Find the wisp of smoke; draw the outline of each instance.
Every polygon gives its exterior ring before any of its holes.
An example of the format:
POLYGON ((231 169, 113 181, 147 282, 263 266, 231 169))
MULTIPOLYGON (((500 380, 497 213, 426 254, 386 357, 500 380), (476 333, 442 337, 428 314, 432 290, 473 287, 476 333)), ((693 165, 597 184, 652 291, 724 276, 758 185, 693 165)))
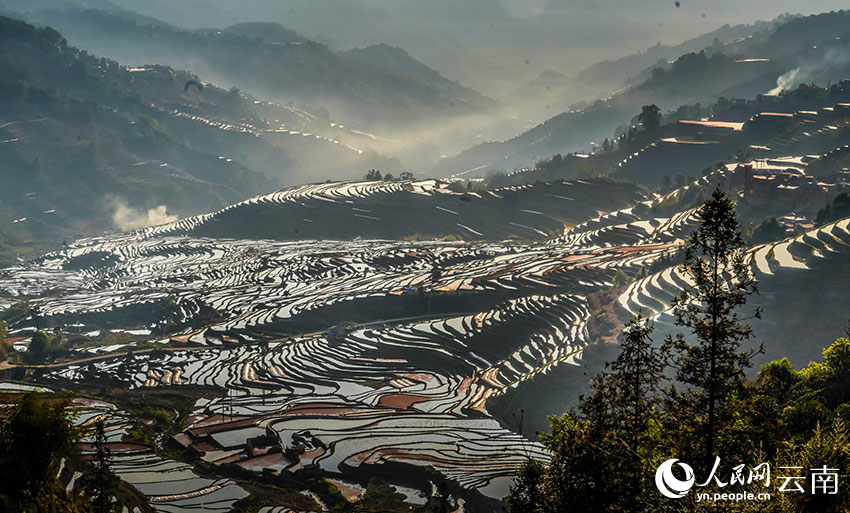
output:
POLYGON ((785 90, 789 90, 796 85, 799 84, 798 78, 801 74, 801 68, 798 67, 778 77, 776 87, 765 93, 769 96, 776 96, 785 90))
POLYGON ((145 213, 130 207, 122 198, 112 198, 110 202, 113 209, 112 219, 115 227, 122 231, 130 230, 163 224, 170 222, 176 221, 179 217, 167 214, 167 207, 164 205, 159 205, 149 209, 145 213))
POLYGON ((775 96, 783 91, 791 89, 798 86, 803 83, 814 81, 819 75, 829 70, 830 68, 843 65, 850 61, 850 56, 847 52, 841 51, 835 48, 829 48, 821 59, 811 62, 807 62, 800 66, 778 77, 776 87, 767 92, 766 95, 775 96))

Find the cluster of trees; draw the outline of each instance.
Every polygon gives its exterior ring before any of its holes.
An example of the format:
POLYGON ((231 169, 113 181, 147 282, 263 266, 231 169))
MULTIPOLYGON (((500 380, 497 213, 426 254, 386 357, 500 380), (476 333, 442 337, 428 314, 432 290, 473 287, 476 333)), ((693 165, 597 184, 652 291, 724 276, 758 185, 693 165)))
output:
POLYGON ((846 217, 850 217, 850 196, 846 192, 840 194, 829 203, 819 210, 816 216, 815 225, 821 225, 833 222, 846 217))
POLYGON ((27 351, 23 353, 23 358, 27 363, 36 364, 52 360, 68 352, 69 348, 68 341, 61 336, 57 335, 52 337, 42 330, 38 330, 33 335, 27 351))
MULTIPOLYGON (((27 363, 35 364, 45 362, 53 359, 68 352, 70 344, 66 339, 58 335, 52 337, 42 330, 37 330, 33 335, 27 351, 20 353, 20 357, 27 363)), ((0 361, 19 356, 19 354, 14 348, 12 344, 8 342, 6 338, 7 332, 7 323, 0 319, 0 361)))
POLYGON ((759 73, 755 70, 749 71, 740 67, 736 62, 736 58, 717 51, 710 56, 704 51, 697 53, 689 53, 681 55, 668 69, 657 67, 652 70, 650 78, 640 87, 645 90, 661 90, 669 97, 699 97, 701 93, 706 93, 710 91, 720 91, 751 73, 759 73))
POLYGON ((755 227, 750 237, 750 242, 753 244, 758 244, 767 243, 783 239, 787 236, 787 232, 785 228, 780 225, 775 217, 773 217, 763 221, 755 227))
MULTIPOLYGON (((592 380, 590 390, 568 414, 550 418, 551 433, 540 436, 552 459, 548 462, 528 461, 517 476, 508 501, 513 513, 695 511, 840 512, 850 507, 850 494, 839 486, 837 495, 814 494, 807 476, 804 493, 778 493, 771 487, 772 501, 715 502, 697 501, 696 492, 741 492, 740 484, 722 488, 714 480, 705 488, 695 488, 680 499, 665 498, 655 486, 656 469, 665 461, 676 458, 693 466, 698 484, 704 482, 713 467, 728 486, 735 465, 744 464, 751 469, 762 463, 770 463, 775 484, 780 467, 837 468, 845 477, 850 456, 850 376, 850 339, 841 339, 824 352, 824 361, 797 372, 786 359, 763 366, 755 381, 746 375, 760 349, 743 349, 743 344, 753 335, 747 319, 760 314, 758 308, 744 316, 747 299, 758 287, 744 259, 744 246, 732 202, 718 189, 699 211, 703 222, 685 244, 683 265, 695 286, 682 292, 674 304, 677 325, 687 329, 692 336, 668 335, 660 345, 652 342, 652 322, 641 316, 634 317, 623 332, 620 355, 592 380)), ((762 487, 761 481, 748 486, 762 487)))
POLYGON ((641 112, 632 119, 630 124, 618 126, 612 139, 605 138, 601 146, 597 147, 597 152, 605 152, 623 150, 630 152, 634 151, 648 144, 658 137, 661 130, 663 116, 659 107, 654 104, 642 106, 641 112))
POLYGON ((121 509, 115 498, 120 482, 110 468, 110 457, 102 420, 97 422, 92 430, 94 450, 94 457, 82 466, 83 476, 78 482, 82 485, 83 495, 68 494, 59 479, 62 459, 78 460, 80 439, 87 434, 87 430, 76 427, 72 421, 67 401, 42 399, 35 392, 25 396, 0 423, 0 511, 21 512, 114 513, 121 509))
POLYGON ((375 169, 371 169, 364 175, 364 180, 369 181, 396 181, 398 180, 403 181, 412 180, 414 175, 410 172, 401 172, 397 179, 394 175, 388 173, 383 175, 380 170, 375 169))

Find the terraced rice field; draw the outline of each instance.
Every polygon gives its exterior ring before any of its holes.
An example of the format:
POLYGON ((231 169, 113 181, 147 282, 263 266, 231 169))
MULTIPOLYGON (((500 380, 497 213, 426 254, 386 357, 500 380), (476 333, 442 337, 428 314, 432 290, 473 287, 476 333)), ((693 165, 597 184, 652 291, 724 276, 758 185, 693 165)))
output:
MULTIPOLYGON (((91 426, 98 418, 104 421, 108 447, 111 454, 111 469, 123 480, 132 485, 148 497, 152 507, 164 513, 173 513, 189 511, 229 512, 236 501, 247 496, 247 492, 230 480, 205 478, 198 475, 189 464, 161 458, 151 449, 143 445, 122 442, 122 437, 133 422, 125 413, 118 410, 113 404, 85 399, 75 399, 73 403, 76 425, 91 426)), ((92 455, 94 450, 91 438, 84 438, 82 456, 92 455)), ((74 488, 73 476, 68 486, 69 491, 74 488)))
MULTIPOLYGON (((557 365, 577 363, 587 342, 586 326, 590 313, 583 294, 609 287, 617 268, 632 272, 673 250, 691 214, 665 219, 629 218, 627 244, 597 229, 606 219, 577 226, 566 236, 528 244, 496 239, 530 227, 536 238, 563 229, 565 218, 595 215, 592 195, 579 200, 566 195, 596 187, 601 198, 622 185, 581 182, 497 190, 462 201, 435 181, 408 183, 321 184, 282 191, 211 214, 133 233, 80 241, 29 265, 5 270, 1 282, 11 289, 46 295, 32 300, 42 323, 91 331, 107 322, 113 328, 135 333, 163 330, 160 305, 173 304, 181 330, 159 338, 193 345, 192 349, 122 356, 52 371, 44 380, 57 387, 109 377, 134 388, 199 384, 227 389, 228 397, 200 402, 180 443, 197 448, 212 463, 235 462, 254 471, 290 472, 313 465, 343 476, 361 467, 393 463, 428 466, 490 497, 504 497, 514 472, 527 457, 545 458, 541 446, 511 431, 487 415, 487 399, 557 365), (404 242, 396 240, 296 240, 210 238, 199 235, 247 216, 289 214, 314 202, 346 210, 348 218, 365 223, 385 200, 399 195, 422 198, 435 225, 454 226, 490 240, 404 242), (417 311, 390 319, 379 316, 364 323, 333 326, 340 319, 327 317, 351 304, 355 308, 377 301, 404 301, 426 296, 438 302, 453 297, 469 298, 454 312, 417 311), (464 209, 498 208, 511 193, 517 196, 515 220, 480 223, 465 218, 464 209), (277 439, 278 452, 250 449, 249 440, 264 436, 277 439), (528 218, 548 220, 553 229, 539 230, 528 218), (524 198, 550 198, 527 208, 524 198), (218 312, 215 321, 203 316, 210 311, 218 312)), ((154 491, 147 483, 149 465, 186 478, 187 487, 232 499, 239 494, 223 485, 198 481, 184 468, 133 454, 123 471, 146 495, 170 498, 156 503, 164 512, 180 486, 154 491)), ((333 220, 313 214, 315 224, 333 225, 333 220)), ((133 347, 115 345, 120 352, 133 347)))
MULTIPOLYGON (((850 219, 844 219, 784 240, 751 248, 745 258, 757 280, 770 284, 772 278, 777 275, 795 271, 802 271, 839 265, 850 253, 850 219)), ((639 312, 653 317, 663 323, 672 323, 672 312, 671 308, 674 296, 679 294, 683 288, 692 288, 692 283, 679 267, 670 267, 662 271, 638 280, 631 284, 618 300, 618 305, 624 316, 633 315, 639 312)))
MULTIPOLYGON (((204 385, 226 390, 226 396, 198 401, 186 429, 173 442, 199 451, 210 464, 232 463, 256 472, 286 473, 316 466, 343 480, 386 464, 427 466, 488 497, 505 497, 513 474, 527 457, 546 458, 541 446, 497 422, 487 411, 488 399, 558 365, 577 363, 588 340, 587 325, 591 315, 586 294, 610 288, 616 272, 632 274, 675 251, 698 222, 693 208, 664 218, 652 215, 652 199, 597 215, 550 238, 527 242, 512 240, 293 240, 205 237, 201 233, 233 214, 244 220, 247 208, 267 204, 251 216, 322 202, 351 206, 400 193, 440 198, 438 182, 316 185, 277 193, 216 213, 136 232, 79 241, 28 264, 2 271, 0 287, 29 293, 40 324, 93 333, 106 329, 150 335, 149 340, 178 344, 167 351, 137 352, 49 370, 42 381, 55 389, 108 378, 130 388, 204 385), (382 314, 384 306, 416 304, 404 313, 382 314), (353 323, 345 315, 372 312, 353 323), (163 307, 172 311, 168 320, 162 318, 163 307)), ((158 459, 152 452, 142 450, 120 455, 121 475, 141 489, 161 511, 225 508, 245 492, 228 481, 198 478, 187 465, 158 459)), ((847 220, 790 240, 752 249, 749 262, 760 275, 810 267, 850 245, 847 220)), ((674 267, 634 282, 618 301, 623 313, 663 313, 686 281, 674 267)), ((461 206, 430 203, 435 216, 455 216, 449 211, 461 206)), ((493 222, 466 226, 481 233, 500 233, 493 222)), ((12 335, 32 330, 33 319, 12 327, 12 335)), ((540 205, 526 215, 555 219, 540 205)), ((113 349, 122 352, 134 346, 117 344, 113 349)))
POLYGON ((479 192, 453 193, 450 183, 437 180, 408 182, 336 182, 304 185, 253 198, 213 213, 186 219, 137 233, 141 238, 169 234, 287 240, 313 238, 347 240, 357 237, 373 239, 431 238, 451 236, 465 240, 537 239, 562 230, 565 223, 572 225, 603 212, 622 208, 646 198, 635 186, 604 180, 582 180, 513 186, 479 192), (252 220, 263 219, 270 222, 257 223, 252 220))
MULTIPOLYGON (((390 461, 431 466, 463 484, 498 498, 507 493, 511 476, 528 455, 544 457, 539 444, 529 442, 485 416, 487 398, 536 372, 545 372, 548 366, 575 359, 584 343, 584 321, 588 313, 580 296, 526 297, 482 314, 403 324, 383 329, 358 329, 337 340, 318 335, 262 346, 248 345, 232 348, 170 352, 159 358, 143 355, 104 361, 89 366, 57 371, 48 380, 58 384, 77 380, 86 381, 109 375, 124 379, 129 387, 150 387, 190 383, 227 388, 232 395, 202 404, 195 415, 202 423, 216 417, 228 422, 250 419, 237 427, 222 426, 211 436, 222 451, 213 456, 214 463, 226 461, 234 455, 227 449, 244 447, 248 438, 272 431, 284 448, 298 447, 303 432, 321 441, 298 457, 283 460, 276 470, 315 464, 330 472, 343 473, 364 464, 373 465, 390 461), (506 346, 511 337, 517 337, 521 349, 506 346), (542 314, 551 319, 548 326, 539 322, 542 314)), ((273 466, 264 462, 258 470, 273 466)))

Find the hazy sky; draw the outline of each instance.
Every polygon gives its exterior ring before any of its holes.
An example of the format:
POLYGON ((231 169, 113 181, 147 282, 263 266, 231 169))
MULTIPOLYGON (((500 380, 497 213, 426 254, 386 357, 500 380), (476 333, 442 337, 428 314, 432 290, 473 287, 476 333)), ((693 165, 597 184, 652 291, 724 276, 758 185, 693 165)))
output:
MULTIPOLYGON (((562 24, 564 31, 590 32, 587 21, 595 28, 599 23, 597 17, 601 14, 611 17, 608 26, 613 29, 623 23, 633 24, 634 28, 621 35, 621 39, 637 32, 662 42, 673 43, 696 34, 709 31, 725 23, 736 24, 769 19, 786 12, 807 14, 850 7, 846 1, 834 0, 713 0, 709 1, 681 0, 678 8, 673 0, 328 0, 111 0, 115 4, 158 17, 165 17, 187 26, 219 26, 234 21, 276 21, 307 33, 325 36, 345 44, 360 42, 379 42, 386 37, 401 37, 409 29, 427 27, 433 29, 480 25, 486 27, 495 22, 521 22, 531 20, 539 22, 554 18, 562 24)), ((603 31, 616 40, 618 32, 603 31)), ((77 0, 82 3, 95 4, 94 0, 77 0)))

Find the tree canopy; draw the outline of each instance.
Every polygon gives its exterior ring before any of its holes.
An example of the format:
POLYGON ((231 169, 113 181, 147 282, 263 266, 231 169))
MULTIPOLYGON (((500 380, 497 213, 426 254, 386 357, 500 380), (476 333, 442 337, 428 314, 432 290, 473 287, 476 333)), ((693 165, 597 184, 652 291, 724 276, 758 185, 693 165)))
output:
POLYGON ((643 106, 641 113, 637 116, 638 121, 644 128, 647 132, 652 133, 656 132, 660 129, 661 123, 661 115, 660 108, 654 104, 643 106))
POLYGON ((53 500, 52 493, 56 486, 56 477, 60 459, 71 452, 79 438, 80 432, 71 421, 66 402, 60 400, 48 402, 31 393, 27 395, 15 406, 7 420, 0 423, 0 502, 6 506, 8 511, 26 511, 30 508, 53 500))

